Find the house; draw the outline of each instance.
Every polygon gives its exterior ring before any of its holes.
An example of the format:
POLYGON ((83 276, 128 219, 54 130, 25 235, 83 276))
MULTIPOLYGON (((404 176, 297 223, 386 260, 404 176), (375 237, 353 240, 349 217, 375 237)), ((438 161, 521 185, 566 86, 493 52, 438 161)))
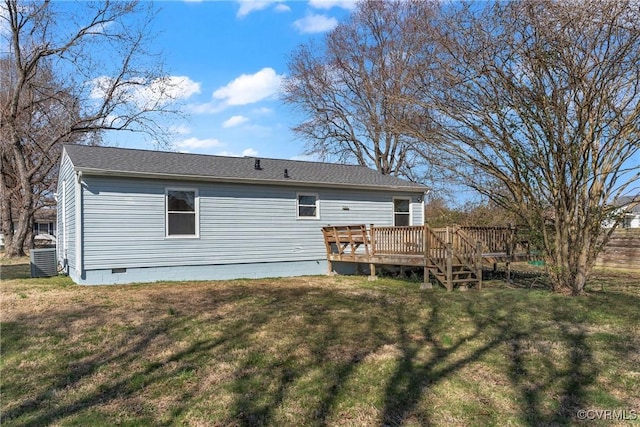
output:
POLYGON ((58 260, 75 282, 81 284, 107 284, 172 280, 204 280, 325 274, 328 267, 321 227, 332 224, 373 223, 381 225, 422 225, 424 186, 381 174, 365 167, 324 163, 246 157, 242 158, 78 145, 66 145, 62 154, 58 187, 58 260))
POLYGON ((624 216, 619 226, 622 228, 640 228, 640 196, 633 197, 629 196, 623 196, 618 199, 617 205, 621 207, 624 211, 624 216))
MULTIPOLYGON (((46 245, 55 245, 56 239, 56 235, 57 217, 55 208, 47 207, 39 209, 34 213, 32 227, 32 231, 34 238, 34 243, 39 246, 46 245)), ((0 247, 4 247, 4 235, 0 232, 0 247)), ((19 212, 12 212, 12 217, 17 218, 19 212)), ((18 228, 15 220, 13 224, 14 229, 18 228)))

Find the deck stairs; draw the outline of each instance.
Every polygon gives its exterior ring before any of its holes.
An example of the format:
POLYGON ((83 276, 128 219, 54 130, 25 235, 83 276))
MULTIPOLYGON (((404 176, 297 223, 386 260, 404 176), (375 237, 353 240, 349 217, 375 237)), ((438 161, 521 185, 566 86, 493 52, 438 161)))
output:
POLYGON ((428 279, 427 274, 444 286, 449 290, 457 287, 464 290, 471 286, 481 289, 482 285, 482 271, 481 258, 482 242, 473 243, 460 227, 449 227, 441 229, 433 229, 427 225, 425 229, 425 242, 431 247, 425 252, 430 255, 425 257, 425 283, 428 279))

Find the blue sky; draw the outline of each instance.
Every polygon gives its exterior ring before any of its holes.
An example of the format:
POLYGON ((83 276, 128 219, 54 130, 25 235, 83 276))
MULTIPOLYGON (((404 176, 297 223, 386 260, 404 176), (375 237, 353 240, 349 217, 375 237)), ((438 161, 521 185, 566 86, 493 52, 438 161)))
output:
MULTIPOLYGON (((173 149, 183 152, 229 155, 245 155, 280 158, 303 158, 304 142, 296 138, 290 129, 302 119, 295 116, 293 109, 278 99, 281 80, 287 73, 287 59, 297 46, 314 38, 320 39, 348 15, 354 4, 353 0, 314 0, 289 2, 277 1, 175 1, 158 3, 159 12, 153 26, 160 33, 154 40, 154 48, 163 52, 168 73, 181 83, 182 109, 189 118, 172 122, 173 138, 173 149)), ((126 133, 117 133, 108 137, 108 143, 130 148, 154 148, 152 141, 141 141, 126 133)))

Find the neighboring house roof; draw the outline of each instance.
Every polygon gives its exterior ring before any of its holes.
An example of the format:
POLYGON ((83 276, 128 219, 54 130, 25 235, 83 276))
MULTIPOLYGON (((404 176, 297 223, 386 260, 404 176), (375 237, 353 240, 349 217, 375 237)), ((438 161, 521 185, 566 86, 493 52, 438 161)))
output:
POLYGON ((36 222, 42 221, 45 222, 54 222, 58 219, 57 218, 56 208, 41 208, 34 213, 34 218, 36 222))
POLYGON ((632 208, 627 210, 627 212, 636 214, 640 214, 640 195, 634 197, 632 196, 623 196, 618 198, 616 205, 621 207, 625 207, 634 203, 636 204, 632 208))
POLYGON ((278 184, 383 189, 417 192, 427 190, 425 186, 380 173, 367 167, 350 165, 253 157, 231 157, 106 147, 77 145, 65 145, 64 149, 74 165, 76 171, 88 174, 99 175, 134 176, 154 178, 165 178, 252 183, 274 183, 278 184), (255 168, 256 160, 260 160, 260 170, 255 168), (284 177, 286 169, 288 177, 284 177))
MULTIPOLYGON (((36 210, 33 217, 35 222, 55 222, 57 217, 56 214, 56 208, 41 208, 36 210)), ((11 215, 14 221, 17 221, 19 214, 18 209, 11 209, 11 215)), ((1 212, 0 214, 0 220, 1 218, 1 212)))

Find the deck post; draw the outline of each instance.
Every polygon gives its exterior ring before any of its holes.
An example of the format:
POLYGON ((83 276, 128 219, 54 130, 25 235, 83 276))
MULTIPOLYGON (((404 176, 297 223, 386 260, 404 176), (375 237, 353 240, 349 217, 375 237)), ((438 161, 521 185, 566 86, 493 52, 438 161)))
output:
POLYGON ((369 233, 370 241, 370 250, 371 248, 370 254, 371 256, 375 256, 376 252, 375 238, 375 234, 374 230, 375 230, 374 224, 370 224, 370 229, 369 233))
POLYGON ((373 281, 377 280, 376 271, 376 266, 374 263, 370 263, 369 265, 370 269, 370 275, 368 279, 369 281, 373 281))
POLYGON ((429 250, 428 231, 426 222, 423 218, 423 245, 424 258, 423 277, 423 282, 420 289, 432 289, 432 285, 430 281, 430 268, 428 267, 430 263, 429 258, 429 250))
POLYGON ((424 276, 422 284, 420 285, 420 289, 433 289, 433 286, 430 280, 430 275, 429 277, 430 269, 425 262, 425 266, 423 268, 423 276, 424 276))
POLYGON ((476 273, 478 280, 478 290, 482 290, 482 242, 477 240, 476 245, 476 273))
MULTIPOLYGON (((453 291, 453 273, 452 269, 453 255, 452 243, 447 241, 446 246, 446 286, 448 291, 453 291)), ((448 233, 448 227, 447 230, 448 233)))
POLYGON ((513 253, 515 249, 515 227, 510 222, 508 225, 510 232, 510 238, 506 250, 506 279, 507 283, 511 284, 511 263, 513 259, 513 253))

